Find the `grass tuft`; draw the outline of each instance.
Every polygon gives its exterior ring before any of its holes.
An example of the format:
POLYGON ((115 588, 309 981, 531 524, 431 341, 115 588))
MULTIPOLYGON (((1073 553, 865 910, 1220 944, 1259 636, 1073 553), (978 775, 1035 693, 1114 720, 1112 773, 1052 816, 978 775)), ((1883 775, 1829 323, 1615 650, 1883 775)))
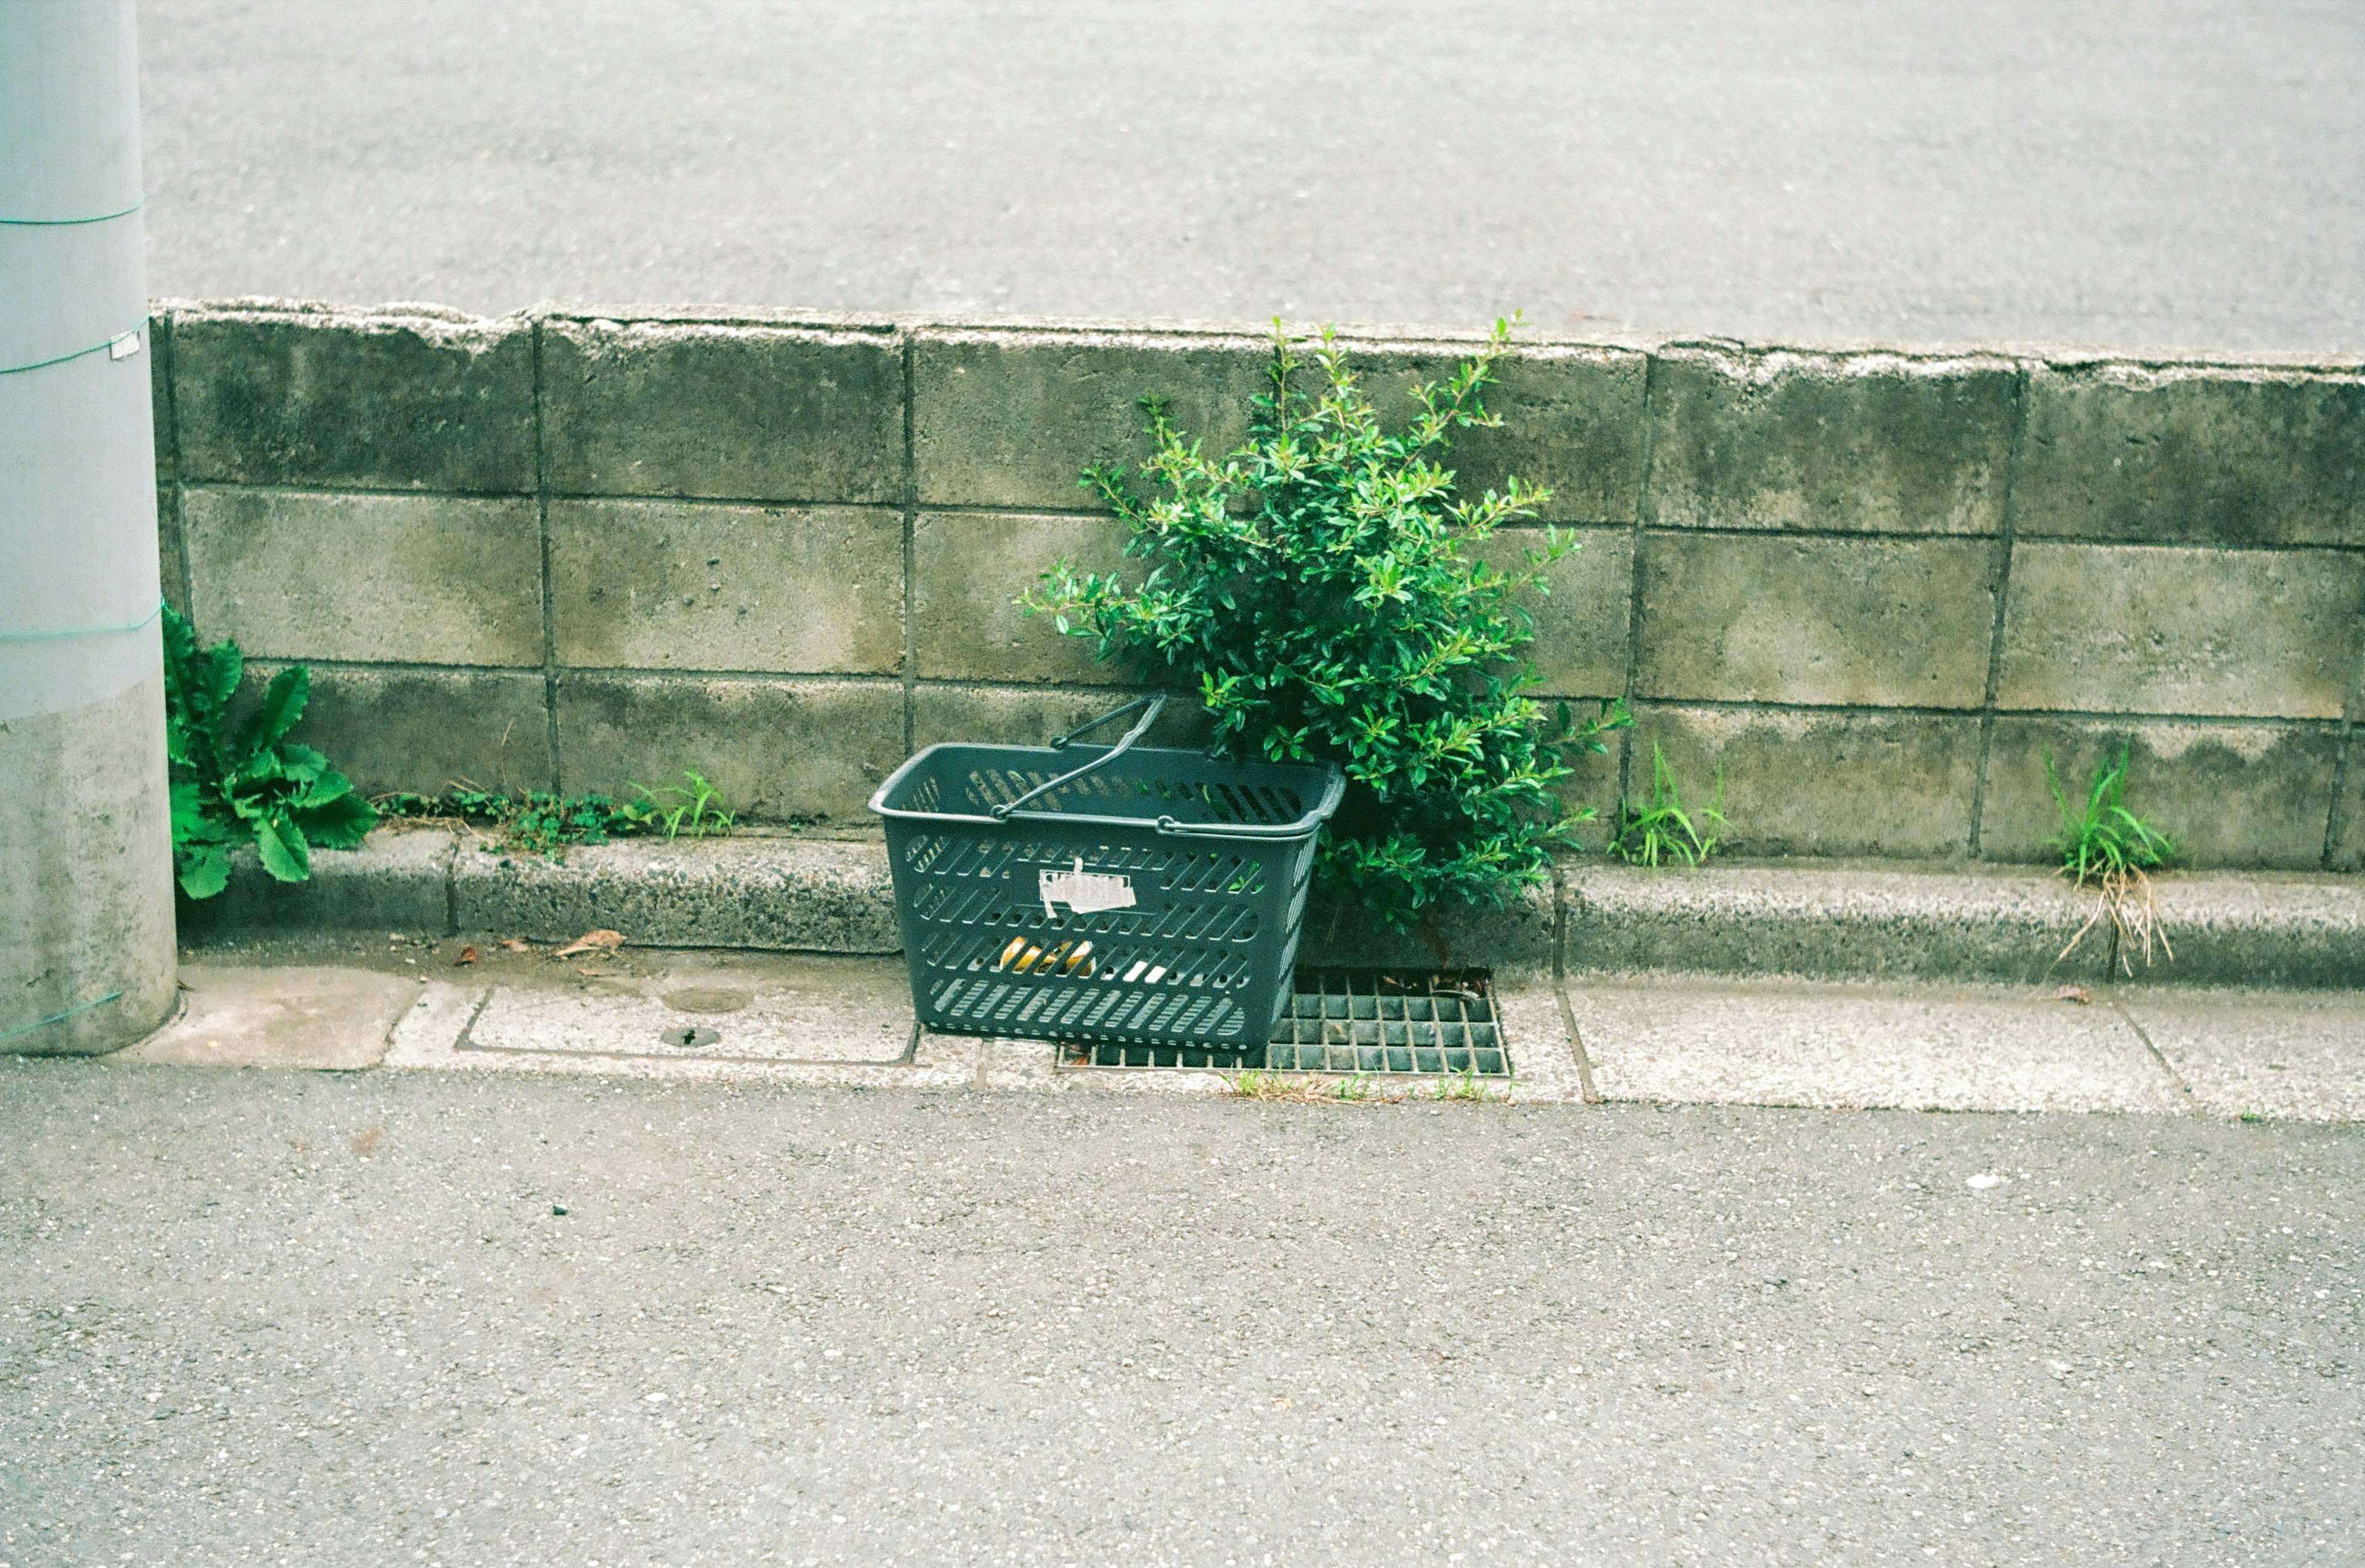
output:
POLYGON ((2163 868, 2177 852, 2173 841, 2123 804, 2129 769, 2128 750, 2124 745, 2118 757, 2099 767, 2081 802, 2074 802, 2063 788, 2049 754, 2042 759, 2061 824, 2059 834, 2046 842, 2061 856, 2060 872, 2079 890, 2092 888, 2097 893, 2096 910, 2056 958, 2057 965, 2077 948, 2088 934, 2107 921, 2113 935, 2113 953, 2119 967, 2131 978, 2130 948, 2139 947, 2148 968, 2155 941, 2171 962, 2175 954, 2157 909, 2150 872, 2163 868))
POLYGON ((1620 804, 1620 829, 1608 850, 1630 865, 1659 866, 1664 862, 1677 862, 1696 868, 1715 852, 1719 842, 1712 833, 1702 833, 1702 826, 1714 830, 1729 825, 1721 811, 1725 782, 1720 767, 1712 800, 1695 815, 1685 808, 1678 785, 1664 758, 1659 742, 1653 741, 1653 779, 1650 801, 1642 806, 1628 801, 1620 804))

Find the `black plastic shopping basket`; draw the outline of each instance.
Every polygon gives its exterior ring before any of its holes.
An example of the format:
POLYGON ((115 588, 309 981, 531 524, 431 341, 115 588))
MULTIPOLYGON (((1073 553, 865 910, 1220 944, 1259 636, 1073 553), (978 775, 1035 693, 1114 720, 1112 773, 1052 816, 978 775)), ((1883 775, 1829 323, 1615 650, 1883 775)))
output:
POLYGON ((933 1031, 1066 1040, 1139 1042, 1249 1049, 1263 1046, 1287 1001, 1317 834, 1342 796, 1344 778, 1334 766, 1228 763, 1194 751, 1137 746, 1167 699, 1153 693, 1038 747, 940 743, 906 760, 869 801, 885 822, 898 917, 919 1020, 933 1031), (1115 747, 1070 746, 1074 736, 1139 709, 1147 711, 1115 747))

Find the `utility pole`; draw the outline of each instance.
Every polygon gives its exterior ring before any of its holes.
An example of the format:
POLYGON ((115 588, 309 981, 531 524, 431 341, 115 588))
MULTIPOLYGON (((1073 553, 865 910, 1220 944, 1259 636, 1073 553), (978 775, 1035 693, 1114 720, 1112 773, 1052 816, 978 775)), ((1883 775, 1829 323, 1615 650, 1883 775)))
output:
POLYGON ((164 737, 136 37, 133 0, 0 0, 0 1051, 92 1054, 129 1045, 165 1021, 175 1002, 174 913, 164 737))

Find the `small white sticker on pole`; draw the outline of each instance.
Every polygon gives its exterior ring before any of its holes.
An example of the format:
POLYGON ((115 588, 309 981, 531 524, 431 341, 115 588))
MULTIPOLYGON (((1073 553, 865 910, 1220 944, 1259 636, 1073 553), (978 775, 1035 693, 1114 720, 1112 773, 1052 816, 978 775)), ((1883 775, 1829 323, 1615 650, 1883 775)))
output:
POLYGON ((1137 900, 1129 876, 1085 872, 1081 856, 1076 857, 1071 870, 1042 869, 1038 874, 1038 887, 1047 917, 1056 917, 1055 902, 1066 902, 1073 913, 1080 914, 1136 906, 1137 900))
POLYGON ((110 360, 119 361, 139 353, 142 346, 139 333, 135 330, 123 333, 111 340, 108 346, 110 360))

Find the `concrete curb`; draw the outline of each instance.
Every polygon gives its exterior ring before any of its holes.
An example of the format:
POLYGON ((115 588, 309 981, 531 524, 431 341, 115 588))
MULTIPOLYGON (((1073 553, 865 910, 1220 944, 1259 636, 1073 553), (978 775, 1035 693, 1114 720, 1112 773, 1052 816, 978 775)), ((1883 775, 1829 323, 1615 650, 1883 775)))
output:
MULTIPOLYGON (((1445 930, 1447 961, 1511 969, 1985 981, 2015 984, 2101 982, 2108 977, 2108 931, 2097 928, 2067 960, 2056 958, 2093 912, 2092 899, 2033 868, 1925 869, 1860 864, 1722 866, 1647 871, 1590 861, 1567 865, 1554 883, 1501 911, 1472 912, 1445 930)), ((644 946, 867 954, 900 952, 886 851, 879 840, 751 836, 692 843, 629 842, 570 851, 565 862, 502 854, 477 835, 422 829, 376 834, 359 851, 318 856, 309 883, 277 885, 246 858, 219 900, 181 906, 184 935, 199 936, 360 929, 439 933, 481 932, 556 942, 604 925, 644 946)), ((2365 986, 2365 887, 2352 875, 2190 873, 2161 879, 2157 897, 2177 957, 2135 963, 2134 983, 2341 989, 2365 986)), ((1302 955, 1311 962, 1429 965, 1441 957, 1421 940, 1375 931, 1346 911, 1311 911, 1302 955)))

